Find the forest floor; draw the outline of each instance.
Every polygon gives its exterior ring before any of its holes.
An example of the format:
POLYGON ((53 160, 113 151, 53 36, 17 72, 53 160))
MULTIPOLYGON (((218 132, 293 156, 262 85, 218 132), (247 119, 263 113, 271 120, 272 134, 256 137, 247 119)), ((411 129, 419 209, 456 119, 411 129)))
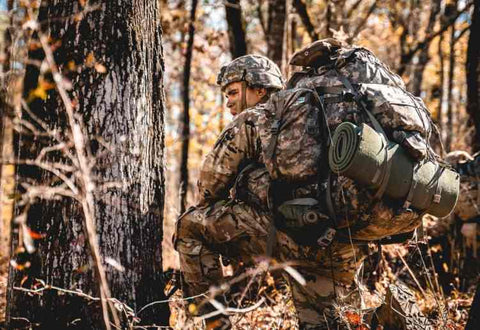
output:
MULTIPOLYGON (((468 247, 464 246, 456 250, 446 251, 445 248, 451 241, 447 239, 438 240, 438 236, 443 237, 442 233, 429 230, 429 234, 435 236, 430 241, 429 253, 424 253, 425 261, 421 265, 418 260, 424 260, 420 256, 418 246, 398 244, 383 247, 382 257, 377 277, 372 277, 366 281, 361 289, 364 307, 372 307, 379 306, 385 294, 385 289, 392 283, 405 283, 414 295, 416 299, 416 303, 423 314, 436 329, 462 330, 468 319, 468 313, 472 302, 478 275, 478 259, 468 256, 468 247), (446 259, 444 255, 451 255, 452 259, 446 259)), ((234 315, 230 318, 235 329, 271 328, 276 329, 297 329, 297 321, 294 307, 287 289, 283 290, 272 289, 270 280, 270 287, 259 288, 260 296, 265 297, 265 302, 257 309, 253 311, 234 315)), ((203 327, 201 320, 186 320, 184 309, 188 308, 182 298, 179 290, 174 296, 170 304, 172 314, 170 324, 175 329, 198 329, 203 327)), ((171 237, 174 230, 172 224, 168 220, 165 224, 165 239, 163 243, 165 268, 178 268, 178 257, 172 246, 171 237)), ((8 260, 3 252, 0 256, 0 325, 4 321, 6 305, 6 291, 8 268, 8 260)), ((353 314, 345 314, 356 322, 358 318, 353 314)), ((367 329, 353 324, 351 329, 367 329)), ((457 243, 462 241, 461 237, 457 237, 457 243)), ((346 306, 337 306, 341 308, 346 306)))
MULTIPOLYGON (((405 285, 412 298, 408 303, 416 306, 419 316, 425 320, 435 329, 461 330, 465 328, 478 277, 478 258, 472 257, 470 247, 462 245, 463 239, 461 235, 452 238, 452 224, 447 222, 433 221, 427 217, 424 223, 429 244, 395 244, 383 246, 381 260, 376 272, 371 271, 368 260, 366 262, 366 267, 360 291, 363 302, 362 308, 375 308, 380 306, 385 299, 387 288, 405 285)), ((274 290, 275 295, 261 295, 269 302, 252 312, 237 314, 230 318, 235 329, 294 329, 298 327, 294 307, 287 290, 279 293, 274 290)), ((170 325, 175 329, 195 329, 202 328, 202 321, 193 322, 186 319, 184 311, 188 306, 180 299, 182 295, 178 294, 170 305, 172 313, 170 325)), ((355 323, 359 318, 357 314, 347 312, 351 306, 337 306, 338 310, 344 313, 339 315, 350 323, 352 329, 367 329, 366 325, 355 323)), ((176 255, 168 243, 164 245, 164 261, 175 267, 179 264, 176 255)), ((173 231, 169 228, 165 232, 166 236, 173 231)), ((374 253, 370 259, 377 259, 374 253)), ((411 305, 404 310, 412 310, 411 305)), ((395 306, 391 311, 400 306, 395 306)), ((421 328, 427 328, 424 324, 421 328)))

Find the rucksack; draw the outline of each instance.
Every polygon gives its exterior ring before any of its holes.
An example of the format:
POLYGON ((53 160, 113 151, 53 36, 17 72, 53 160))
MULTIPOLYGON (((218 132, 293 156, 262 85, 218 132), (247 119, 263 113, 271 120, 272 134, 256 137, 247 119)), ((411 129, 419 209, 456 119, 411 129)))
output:
POLYGON ((435 126, 423 101, 406 91, 405 85, 400 77, 394 74, 368 49, 357 47, 347 47, 332 39, 318 41, 296 53, 291 60, 291 64, 303 66, 303 70, 294 74, 288 84, 288 89, 273 95, 265 108, 265 119, 260 121, 259 126, 264 162, 273 181, 280 187, 309 185, 316 184, 318 192, 305 198, 277 198, 277 207, 284 216, 286 223, 293 223, 289 217, 299 218, 300 227, 305 227, 308 232, 328 215, 337 231, 348 231, 349 239, 362 240, 380 240, 393 235, 410 232, 420 224, 422 214, 433 203, 448 203, 438 213, 449 213, 455 204, 458 193, 458 176, 444 165, 430 146, 429 141, 435 126), (382 168, 381 188, 373 190, 363 182, 337 173, 329 165, 329 152, 345 149, 343 145, 332 146, 334 134, 340 125, 353 125, 352 132, 364 136, 368 130, 372 136, 378 135, 386 150, 393 144, 402 154, 403 160, 411 161, 414 178, 417 169, 429 162, 428 173, 430 179, 417 186, 417 180, 412 179, 406 200, 400 200, 384 195, 392 162, 385 160, 386 168, 382 168), (416 209, 410 205, 415 200, 425 209, 416 209), (421 199, 429 198, 426 204, 421 199))

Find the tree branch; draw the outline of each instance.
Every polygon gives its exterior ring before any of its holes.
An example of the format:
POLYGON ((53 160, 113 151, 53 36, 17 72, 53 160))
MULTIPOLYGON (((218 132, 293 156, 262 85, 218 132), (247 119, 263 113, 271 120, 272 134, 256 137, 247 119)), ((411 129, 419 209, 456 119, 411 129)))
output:
POLYGON ((443 33, 450 27, 455 23, 459 16, 467 12, 473 4, 473 2, 469 2, 463 10, 459 11, 453 16, 437 31, 426 36, 425 39, 420 42, 414 47, 410 49, 407 53, 402 56, 401 63, 397 72, 400 76, 405 72, 407 64, 411 61, 413 57, 418 51, 424 47, 427 47, 432 40, 439 35, 443 33))
POLYGON ((301 0, 293 0, 293 5, 296 10, 297 13, 301 19, 303 24, 305 27, 312 41, 318 40, 319 36, 314 27, 312 23, 306 7, 306 4, 301 0))
POLYGON ((357 0, 348 11, 346 16, 347 16, 348 20, 352 15, 353 13, 359 6, 363 1, 364 0, 357 0))
POLYGON ((360 23, 358 24, 353 33, 351 36, 353 38, 359 34, 361 30, 364 26, 368 20, 368 19, 375 10, 377 6, 377 1, 379 0, 375 0, 367 12, 367 13, 360 23))

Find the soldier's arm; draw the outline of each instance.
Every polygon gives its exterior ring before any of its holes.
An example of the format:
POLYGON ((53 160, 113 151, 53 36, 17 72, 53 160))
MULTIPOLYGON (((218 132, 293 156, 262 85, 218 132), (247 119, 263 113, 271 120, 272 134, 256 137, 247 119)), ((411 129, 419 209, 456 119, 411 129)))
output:
POLYGON ((231 124, 226 127, 217 140, 213 148, 207 155, 201 167, 198 183, 199 196, 197 204, 201 205, 227 198, 230 189, 239 171, 246 165, 252 161, 258 160, 259 154, 259 143, 256 137, 256 130, 254 121, 249 111, 245 111, 234 118, 231 124))

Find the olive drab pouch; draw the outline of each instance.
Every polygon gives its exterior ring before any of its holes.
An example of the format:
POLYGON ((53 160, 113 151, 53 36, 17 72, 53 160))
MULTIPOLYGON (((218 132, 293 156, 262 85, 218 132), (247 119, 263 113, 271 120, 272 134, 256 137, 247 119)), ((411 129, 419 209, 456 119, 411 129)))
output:
POLYGON ((278 206, 277 222, 277 226, 289 233, 292 238, 298 243, 302 245, 311 245, 322 244, 319 240, 323 236, 319 236, 328 230, 330 225, 329 216, 320 209, 319 201, 312 198, 296 198, 285 202, 278 206))

